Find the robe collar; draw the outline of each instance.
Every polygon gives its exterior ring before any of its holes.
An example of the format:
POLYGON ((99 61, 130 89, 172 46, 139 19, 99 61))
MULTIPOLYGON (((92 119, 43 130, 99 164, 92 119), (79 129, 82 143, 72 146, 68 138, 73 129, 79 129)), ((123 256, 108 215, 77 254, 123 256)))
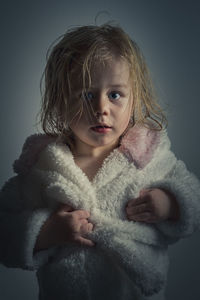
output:
MULTIPOLYGON (((137 169, 143 169, 151 160, 158 145, 160 141, 160 131, 152 130, 143 126, 135 125, 129 129, 125 136, 122 138, 120 146, 112 151, 104 161, 101 168, 105 169, 105 164, 109 171, 110 176, 120 170, 122 162, 126 164, 126 161, 133 163, 137 169), (114 158, 115 164, 115 169, 111 163, 111 162, 114 158)), ((25 175, 37 161, 40 153, 44 148, 53 143, 55 145, 60 146, 56 142, 56 137, 51 137, 44 134, 33 134, 27 138, 23 146, 21 154, 18 159, 14 161, 13 165, 13 169, 15 173, 25 175)), ((97 172, 97 174, 94 179, 94 181, 103 179, 101 172, 97 172)), ((67 151, 71 151, 69 149, 66 145, 62 143, 62 145, 66 146, 68 149, 67 151)))

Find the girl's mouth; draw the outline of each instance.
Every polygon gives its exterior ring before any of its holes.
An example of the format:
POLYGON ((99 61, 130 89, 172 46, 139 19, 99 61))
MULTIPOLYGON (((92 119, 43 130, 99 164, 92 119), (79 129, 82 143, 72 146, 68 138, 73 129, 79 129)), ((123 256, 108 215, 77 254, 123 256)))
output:
POLYGON ((107 126, 94 126, 96 127, 91 127, 91 131, 92 130, 98 133, 106 133, 111 131, 113 129, 111 127, 107 126))

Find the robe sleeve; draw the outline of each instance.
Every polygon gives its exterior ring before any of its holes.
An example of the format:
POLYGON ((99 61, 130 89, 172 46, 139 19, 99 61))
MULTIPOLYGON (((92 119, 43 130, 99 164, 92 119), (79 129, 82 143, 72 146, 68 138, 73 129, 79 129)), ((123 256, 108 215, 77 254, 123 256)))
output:
POLYGON ((49 257, 54 253, 55 249, 53 247, 46 250, 40 251, 33 255, 33 252, 37 237, 43 224, 53 212, 49 209, 45 208, 40 208, 32 210, 28 209, 24 209, 21 194, 20 184, 20 179, 19 175, 11 178, 6 182, 0 192, 0 238, 1 242, 0 251, 0 263, 8 267, 16 268, 20 268, 28 270, 34 270, 48 261, 49 257))
POLYGON ((181 238, 186 237, 198 229, 200 224, 200 184, 197 178, 191 173, 187 169, 185 165, 182 161, 178 160, 170 149, 170 143, 167 136, 163 134, 161 141, 152 159, 145 168, 141 169, 138 173, 138 190, 151 187, 166 189, 175 196, 180 208, 180 219, 177 221, 166 221, 156 224, 146 224, 143 222, 129 222, 122 220, 104 220, 102 216, 98 224, 96 238, 106 252, 108 252, 116 263, 118 263, 130 279, 134 281, 145 295, 150 296, 162 289, 166 282, 168 266, 168 258, 167 251, 168 245, 176 242, 181 238))
POLYGON ((156 228, 162 233, 169 244, 173 243, 180 239, 188 236, 200 229, 200 183, 197 177, 193 173, 189 172, 184 162, 178 159, 171 150, 171 144, 166 131, 164 131, 161 136, 161 141, 157 148, 151 161, 141 172, 143 173, 143 178, 146 178, 146 182, 142 188, 160 188, 168 191, 174 195, 179 207, 180 215, 179 219, 175 221, 169 219, 155 224, 156 228))
POLYGON ((176 239, 184 238, 190 235, 200 229, 200 183, 196 176, 187 170, 186 166, 181 160, 177 160, 176 163, 170 172, 161 180, 153 183, 150 187, 155 187, 167 190, 173 194, 178 204, 179 208, 180 215, 178 220, 174 221, 169 219, 156 224, 156 227, 169 239, 173 242, 173 238, 178 238, 176 239))

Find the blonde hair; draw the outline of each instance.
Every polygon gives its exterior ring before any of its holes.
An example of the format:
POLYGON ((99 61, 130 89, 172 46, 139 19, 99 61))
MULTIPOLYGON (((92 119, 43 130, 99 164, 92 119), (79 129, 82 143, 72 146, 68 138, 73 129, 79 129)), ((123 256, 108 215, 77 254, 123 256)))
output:
POLYGON ((166 118, 161 108, 156 99, 155 93, 149 72, 143 55, 138 46, 119 25, 112 25, 108 22, 100 26, 95 25, 79 26, 69 29, 66 33, 62 35, 49 47, 46 58, 47 63, 41 79, 41 86, 42 102, 40 114, 40 121, 45 134, 70 137, 69 122, 76 116, 81 114, 83 110, 83 102, 80 97, 75 97, 73 92, 77 82, 84 92, 87 86, 91 84, 91 68, 96 62, 100 62, 104 64, 110 60, 114 55, 118 55, 128 63, 130 71, 130 77, 132 84, 133 105, 132 110, 132 122, 129 127, 137 123, 156 130, 162 130, 164 124, 168 124, 166 118), (45 78, 44 94, 42 94, 42 82, 45 78), (61 40, 51 49, 54 43, 61 38, 61 40))

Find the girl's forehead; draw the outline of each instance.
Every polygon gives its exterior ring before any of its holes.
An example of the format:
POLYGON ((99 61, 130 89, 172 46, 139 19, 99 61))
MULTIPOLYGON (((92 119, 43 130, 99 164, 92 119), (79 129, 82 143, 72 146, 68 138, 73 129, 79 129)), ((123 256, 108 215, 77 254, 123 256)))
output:
MULTIPOLYGON (((98 85, 99 82, 108 82, 112 85, 123 85, 128 87, 130 80, 130 68, 128 63, 126 60, 119 57, 112 57, 111 59, 105 60, 98 59, 91 62, 89 70, 89 74, 88 71, 84 73, 85 75, 85 82, 87 86, 89 82, 89 76, 91 81, 91 85, 98 85)), ((75 86, 79 87, 83 86, 83 69, 80 65, 73 73, 72 80, 72 84, 75 86)))
POLYGON ((129 66, 127 62, 123 60, 111 60, 113 61, 109 61, 108 64, 103 65, 98 63, 94 64, 91 69, 91 79, 95 81, 98 81, 100 78, 109 80, 109 79, 117 82, 118 81, 122 82, 120 81, 126 82, 129 80, 130 74, 130 70, 129 66))
POLYGON ((99 68, 103 69, 107 68, 111 68, 117 64, 120 64, 126 66, 124 67, 128 67, 128 63, 126 59, 124 57, 117 55, 113 55, 106 58, 103 58, 98 56, 91 61, 92 68, 99 68))

